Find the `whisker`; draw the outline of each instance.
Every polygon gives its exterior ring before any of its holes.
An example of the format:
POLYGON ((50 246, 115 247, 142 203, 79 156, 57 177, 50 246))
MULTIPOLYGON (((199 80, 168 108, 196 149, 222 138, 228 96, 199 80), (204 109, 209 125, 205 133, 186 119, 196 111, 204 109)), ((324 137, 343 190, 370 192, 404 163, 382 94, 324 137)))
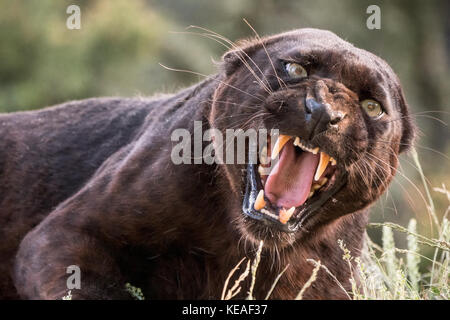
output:
MULTIPOLYGON (((262 80, 258 77, 254 71, 248 64, 241 56, 237 56, 240 60, 252 74, 261 86, 268 94, 272 93, 271 91, 262 80)), ((205 37, 218 43, 224 46, 225 48, 230 49, 230 47, 225 44, 214 37, 208 34, 192 32, 170 32, 172 33, 183 34, 187 34, 201 36, 205 37)))
MULTIPOLYGON (((406 179, 417 192, 423 200, 429 214, 430 220, 431 218, 429 210, 429 207, 425 198, 421 191, 415 183, 404 174, 400 171, 396 171, 405 179, 406 179)), ((394 169, 395 171, 395 168, 381 159, 370 153, 366 153, 366 155, 367 155, 373 159, 377 160, 381 162, 394 169)))
MULTIPOLYGON (((407 146, 412 146, 420 148, 426 150, 434 152, 442 156, 448 160, 450 161, 450 157, 443 153, 435 149, 417 144, 418 143, 410 144, 404 143, 400 143, 400 145, 407 146)), ((393 143, 391 141, 377 140, 372 140, 372 141, 385 143, 389 145, 393 143)))
MULTIPOLYGON (((409 205, 414 212, 417 218, 418 212, 415 205, 413 200, 405 186, 397 179, 393 179, 393 182, 398 184, 405 194, 407 198, 407 201, 409 205)), ((384 178, 388 173, 384 167, 380 165, 377 161, 379 161, 383 162, 382 160, 372 154, 368 153, 365 154, 371 156, 373 161, 374 159, 374 163, 369 163, 366 161, 364 161, 364 165, 368 167, 368 166, 372 166, 368 168, 371 172, 375 172, 377 171, 373 171, 373 165, 374 165, 378 168, 384 173, 384 178)), ((401 172, 397 170, 403 177, 404 178, 408 180, 408 178, 401 172)), ((386 190, 388 190, 388 187, 386 182, 384 185, 386 190)), ((397 209, 395 213, 398 213, 397 209)), ((411 181, 408 182, 412 183, 411 181)), ((395 207, 395 202, 394 205, 395 207)))
MULTIPOLYGON (((415 169, 416 171, 420 173, 420 169, 412 162, 405 158, 402 159, 402 161, 400 161, 398 156, 396 155, 398 162, 399 160, 399 165, 401 168, 401 162, 405 162, 415 169)), ((392 147, 393 146, 388 145, 387 146, 391 151, 395 153, 392 147)), ((426 177, 424 177, 428 184, 429 183, 431 186, 431 181, 426 177)), ((374 148, 375 151, 378 148, 374 148)))
POLYGON ((168 70, 172 71, 188 73, 196 75, 205 77, 205 78, 213 80, 218 82, 231 88, 241 92, 252 97, 261 101, 262 102, 264 101, 260 98, 247 92, 229 84, 222 81, 214 78, 214 76, 210 76, 197 72, 193 72, 195 71, 181 69, 171 68, 159 63, 159 65, 168 70))
POLYGON ((223 104, 228 104, 239 107, 243 107, 256 110, 260 110, 262 108, 258 106, 253 106, 247 105, 243 106, 242 104, 230 102, 231 101, 225 101, 209 99, 202 102, 207 102, 223 104))
POLYGON ((406 115, 401 117, 395 118, 388 121, 386 121, 386 123, 390 123, 404 119, 408 118, 417 117, 421 117, 431 119, 437 121, 445 126, 448 126, 448 124, 444 121, 440 119, 429 115, 423 114, 409 114, 411 115, 406 115))
POLYGON ((269 60, 276 77, 280 87, 282 89, 284 84, 285 89, 287 87, 285 83, 282 80, 278 75, 276 71, 275 67, 271 58, 263 41, 259 35, 256 31, 246 19, 244 18, 243 20, 250 28, 255 34, 257 38, 261 44, 269 60))
MULTIPOLYGON (((438 110, 425 110, 427 111, 414 112, 410 114, 417 114, 434 113, 440 113, 449 114, 450 116, 450 112, 446 111, 438 110)), ((430 107, 424 106, 422 107, 424 108, 428 108, 430 107)), ((444 106, 443 108, 449 108, 448 106, 444 106)))
POLYGON ((232 41, 225 37, 219 34, 218 33, 206 28, 197 26, 191 26, 188 28, 194 28, 202 30, 210 33, 211 36, 214 36, 226 42, 231 45, 234 49, 236 49, 246 56, 252 63, 261 74, 264 79, 269 87, 270 91, 273 91, 269 82, 263 72, 253 59, 241 48, 232 41))

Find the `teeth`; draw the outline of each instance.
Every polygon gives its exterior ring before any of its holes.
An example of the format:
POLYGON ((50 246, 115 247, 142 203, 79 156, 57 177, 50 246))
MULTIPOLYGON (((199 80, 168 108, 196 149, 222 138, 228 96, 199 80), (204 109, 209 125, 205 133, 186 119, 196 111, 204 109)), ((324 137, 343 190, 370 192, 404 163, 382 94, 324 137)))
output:
POLYGON ((273 148, 271 155, 271 159, 274 160, 278 155, 282 149, 285 144, 293 137, 286 135, 284 135, 280 134, 273 148))
POLYGON ((327 183, 328 179, 328 178, 323 177, 318 183, 313 183, 311 187, 309 195, 308 194, 308 199, 312 197, 316 190, 320 189, 321 187, 327 183))
POLYGON ((320 184, 316 183, 312 185, 311 189, 315 191, 316 190, 317 190, 322 186, 320 184))
POLYGON ((260 190, 257 197, 255 202, 254 205, 254 209, 258 211, 259 211, 265 207, 266 205, 266 203, 264 199, 264 191, 262 190, 260 190))
POLYGON ((286 224, 289 220, 293 214, 295 210, 295 207, 291 207, 291 208, 287 210, 283 208, 279 210, 279 221, 284 224, 286 224))
POLYGON ((296 137, 293 143, 296 146, 300 147, 301 149, 305 150, 314 154, 317 154, 319 151, 319 147, 317 147, 313 149, 306 146, 302 143, 299 137, 296 137))
MULTIPOLYGON (((320 157, 319 164, 316 170, 314 178, 315 181, 318 181, 327 167, 330 161, 332 166, 334 166, 337 164, 337 161, 324 152, 320 152, 320 157)), ((292 137, 287 135, 280 135, 272 151, 271 158, 274 159, 276 158, 283 147, 292 137)), ((318 154, 320 150, 318 147, 312 149, 304 145, 301 141, 299 137, 295 137, 293 144, 299 147, 304 150, 305 150, 314 154, 318 154)), ((316 190, 325 184, 327 181, 326 179, 320 182, 318 188, 315 183, 312 187, 313 190, 316 190)))
POLYGON ((319 183, 320 187, 321 187, 327 183, 328 179, 329 178, 324 177, 323 179, 319 181, 319 183))
POLYGON ((314 180, 317 181, 321 176, 325 170, 330 160, 330 156, 327 154, 323 152, 320 152, 320 158, 318 166, 315 173, 314 180))
MULTIPOLYGON (((318 154, 319 150, 320 151, 319 147, 314 148, 312 149, 304 145, 301 141, 299 137, 295 137, 293 144, 296 146, 300 147, 301 149, 305 150, 314 154, 318 154)), ((333 158, 325 154, 325 155, 329 157, 329 161, 330 161, 332 166, 335 166, 337 163, 337 161, 333 158)), ((321 158, 322 160, 322 156, 321 154, 321 158)))
POLYGON ((260 210, 261 212, 262 213, 275 219, 279 219, 279 217, 277 215, 273 214, 269 211, 265 209, 262 209, 260 210))

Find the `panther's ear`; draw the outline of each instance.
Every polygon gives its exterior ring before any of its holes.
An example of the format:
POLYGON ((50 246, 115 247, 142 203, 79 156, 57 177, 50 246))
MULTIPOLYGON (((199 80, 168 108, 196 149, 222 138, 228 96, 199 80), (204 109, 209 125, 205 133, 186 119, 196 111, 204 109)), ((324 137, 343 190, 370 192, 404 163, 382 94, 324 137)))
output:
POLYGON ((399 151, 400 153, 408 151, 413 147, 414 142, 416 135, 416 126, 409 112, 408 104, 407 103, 403 91, 401 87, 399 87, 399 105, 401 110, 402 116, 402 135, 400 143, 399 151))
POLYGON ((240 65, 242 62, 242 60, 245 55, 239 50, 230 50, 224 54, 222 58, 223 64, 223 70, 225 71, 226 75, 227 76, 231 75, 240 65))
POLYGON ((222 57, 223 65, 223 69, 228 76, 235 72, 239 67, 250 60, 251 55, 257 50, 259 46, 258 42, 253 39, 251 40, 243 40, 239 41, 235 47, 225 53, 222 57))

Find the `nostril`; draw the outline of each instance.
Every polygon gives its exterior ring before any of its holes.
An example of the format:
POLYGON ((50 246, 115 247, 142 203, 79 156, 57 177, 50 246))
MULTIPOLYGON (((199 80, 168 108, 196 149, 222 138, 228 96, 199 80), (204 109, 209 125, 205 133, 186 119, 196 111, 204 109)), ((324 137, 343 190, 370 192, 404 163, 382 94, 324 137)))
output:
POLYGON ((335 125, 339 123, 345 116, 345 114, 339 111, 340 112, 333 112, 332 116, 329 122, 331 126, 332 125, 335 125))
POLYGON ((331 125, 335 125, 341 121, 341 118, 339 117, 335 117, 329 120, 331 121, 329 122, 331 125))

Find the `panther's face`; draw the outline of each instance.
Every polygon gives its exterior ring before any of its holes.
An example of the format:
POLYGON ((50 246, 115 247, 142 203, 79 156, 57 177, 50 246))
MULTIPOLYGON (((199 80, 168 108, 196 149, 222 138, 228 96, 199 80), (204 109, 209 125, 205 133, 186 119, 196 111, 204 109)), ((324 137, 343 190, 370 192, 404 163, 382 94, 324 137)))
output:
POLYGON ((385 190, 395 173, 399 155, 413 140, 413 127, 398 79, 386 62, 371 53, 357 48, 330 32, 312 29, 302 29, 248 43, 224 55, 223 78, 215 93, 210 119, 211 126, 224 132, 228 129, 279 129, 279 135, 268 137, 269 144, 267 149, 260 145, 258 151, 258 163, 243 165, 233 164, 221 165, 232 189, 241 191, 232 202, 239 203, 231 213, 238 222, 239 230, 253 240, 263 239, 267 243, 288 244, 344 215, 355 212, 373 203, 385 190))

